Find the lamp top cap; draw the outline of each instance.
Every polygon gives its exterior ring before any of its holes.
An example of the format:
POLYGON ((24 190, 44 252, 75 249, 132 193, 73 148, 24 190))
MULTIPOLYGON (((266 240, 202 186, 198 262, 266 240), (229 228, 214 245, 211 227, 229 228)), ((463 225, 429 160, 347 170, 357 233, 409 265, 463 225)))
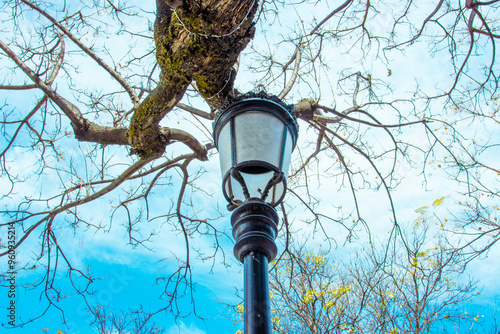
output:
POLYGON ((273 110, 275 115, 282 119, 285 123, 289 125, 293 133, 294 147, 298 134, 298 124, 295 112, 295 108, 293 104, 286 104, 277 97, 278 96, 268 94, 264 91, 256 92, 251 91, 244 94, 228 95, 222 107, 220 108, 213 124, 214 130, 214 137, 217 137, 217 131, 235 112, 237 113, 247 109, 247 107, 240 108, 239 104, 248 105, 249 103, 254 106, 259 103, 266 105, 273 110))
POLYGON ((239 101, 247 99, 261 99, 271 101, 276 103, 280 105, 291 112, 295 117, 294 106, 292 105, 287 105, 275 95, 269 94, 263 90, 258 92, 250 91, 246 93, 242 93, 236 92, 235 95, 228 95, 225 101, 220 110, 226 109, 233 104, 239 101))

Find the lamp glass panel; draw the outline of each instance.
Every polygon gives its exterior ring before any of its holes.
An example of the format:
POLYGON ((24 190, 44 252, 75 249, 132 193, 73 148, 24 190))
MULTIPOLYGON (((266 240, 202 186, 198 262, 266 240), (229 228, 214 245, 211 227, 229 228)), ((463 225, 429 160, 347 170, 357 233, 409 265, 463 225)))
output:
MULTIPOLYGON (((281 153, 281 147, 284 125, 279 119, 269 114, 261 112, 246 112, 235 117, 235 130, 236 156, 237 164, 247 161, 257 160, 269 163, 279 168, 280 157, 281 153)), ((247 168, 241 171, 254 174, 265 173, 266 169, 261 167, 247 168)), ((265 187, 265 184, 258 187, 265 187)))
POLYGON ((220 162, 222 176, 223 178, 232 166, 231 140, 230 122, 228 122, 222 129, 219 134, 218 141, 217 145, 218 145, 219 158, 220 162))
POLYGON ((284 184, 285 183, 281 182, 277 184, 270 190, 267 200, 266 198, 266 202, 273 204, 274 204, 280 199, 283 194, 284 190, 284 184))
MULTIPOLYGON (((245 181, 248 190, 251 197, 256 197, 260 198, 265 188, 269 181, 274 175, 274 171, 270 171, 270 172, 258 174, 253 174, 241 173, 245 181)), ((225 185, 225 190, 228 195, 230 195, 229 187, 229 183, 231 183, 232 193, 233 191, 234 200, 239 200, 243 202, 245 201, 241 185, 232 176, 228 176, 228 181, 225 185)), ((284 188, 282 183, 281 183, 270 189, 269 194, 265 201, 271 203, 279 199, 282 195, 284 188)))
POLYGON ((283 172, 284 174, 285 179, 288 175, 288 173, 291 161, 291 157, 293 149, 293 139, 292 134, 290 130, 288 130, 287 133, 285 147, 283 157, 282 173, 283 172))

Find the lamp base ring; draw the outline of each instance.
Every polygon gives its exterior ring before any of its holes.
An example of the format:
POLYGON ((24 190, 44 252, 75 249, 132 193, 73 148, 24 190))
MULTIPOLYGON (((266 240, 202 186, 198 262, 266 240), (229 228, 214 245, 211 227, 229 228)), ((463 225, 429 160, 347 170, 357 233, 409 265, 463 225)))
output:
POLYGON ((233 230, 233 236, 236 241, 234 248, 234 253, 237 259, 243 262, 246 255, 251 252, 263 254, 267 257, 269 262, 273 260, 277 253, 277 247, 275 241, 278 231, 278 227, 279 217, 275 209, 258 198, 251 198, 242 205, 237 208, 233 213, 231 217, 231 222, 233 230))

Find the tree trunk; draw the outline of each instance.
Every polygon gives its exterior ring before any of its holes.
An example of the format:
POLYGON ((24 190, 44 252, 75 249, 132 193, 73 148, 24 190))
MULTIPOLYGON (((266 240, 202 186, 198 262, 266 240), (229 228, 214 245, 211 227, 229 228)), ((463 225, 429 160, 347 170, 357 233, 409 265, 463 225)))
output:
POLYGON ((220 107, 228 93, 232 90, 235 74, 232 68, 241 52, 252 38, 254 33, 253 19, 258 7, 258 2, 253 0, 193 0, 175 1, 157 0, 157 15, 155 27, 156 58, 161 69, 160 82, 156 89, 142 102, 134 113, 129 127, 128 134, 130 143, 139 155, 144 158, 152 154, 163 153, 169 139, 161 133, 159 123, 167 113, 171 111, 183 96, 189 84, 195 80, 197 90, 213 109, 220 107))

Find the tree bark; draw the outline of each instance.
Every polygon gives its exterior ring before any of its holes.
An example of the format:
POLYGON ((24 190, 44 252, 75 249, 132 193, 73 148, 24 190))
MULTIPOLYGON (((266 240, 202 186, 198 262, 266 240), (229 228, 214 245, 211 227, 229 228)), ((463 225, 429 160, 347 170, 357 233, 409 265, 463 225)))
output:
POLYGON ((128 131, 129 143, 143 159, 152 154, 163 153, 169 140, 163 135, 159 125, 164 116, 181 100, 189 84, 195 80, 197 90, 213 109, 220 107, 233 87, 235 74, 232 68, 241 52, 253 37, 254 33, 253 19, 258 7, 258 2, 253 0, 191 0, 177 1, 157 0, 157 15, 155 26, 156 57, 161 70, 159 86, 134 111, 128 131))

